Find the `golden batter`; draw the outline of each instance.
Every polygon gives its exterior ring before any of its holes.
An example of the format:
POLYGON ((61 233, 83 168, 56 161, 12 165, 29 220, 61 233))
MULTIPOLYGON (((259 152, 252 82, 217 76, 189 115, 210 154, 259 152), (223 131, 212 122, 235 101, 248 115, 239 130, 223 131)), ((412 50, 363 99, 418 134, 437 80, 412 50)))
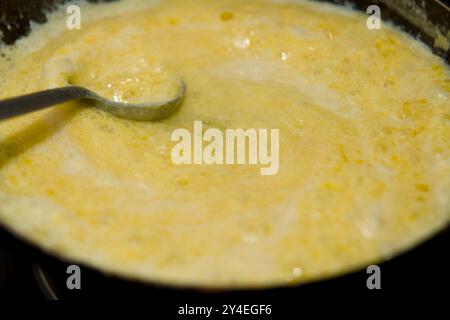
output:
POLYGON ((365 15, 329 5, 300 1, 174 0, 156 1, 128 1, 106 4, 81 4, 82 30, 67 30, 65 7, 49 16, 49 23, 34 27, 32 34, 11 48, 2 48, 0 99, 69 83, 87 86, 119 101, 159 99, 170 96, 177 78, 187 82, 187 95, 180 112, 163 121, 142 123, 119 119, 81 103, 68 104, 0 123, 0 221, 17 234, 40 245, 53 254, 123 276, 159 282, 214 287, 242 287, 297 283, 336 274, 364 264, 380 261, 410 247, 444 227, 450 220, 450 111, 449 67, 418 42, 384 24, 382 30, 367 30, 365 15), (206 128, 280 128, 280 162, 278 175, 260 176, 258 167, 247 165, 175 165, 171 159, 171 133, 180 127, 191 130, 198 119, 206 128))

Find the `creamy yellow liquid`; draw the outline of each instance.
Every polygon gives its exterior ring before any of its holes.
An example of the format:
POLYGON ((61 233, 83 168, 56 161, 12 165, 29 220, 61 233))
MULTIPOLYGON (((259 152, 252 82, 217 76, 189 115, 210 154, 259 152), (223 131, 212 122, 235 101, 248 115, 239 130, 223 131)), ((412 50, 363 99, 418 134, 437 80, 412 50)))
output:
POLYGON ((382 30, 368 31, 365 16, 345 9, 312 2, 169 0, 165 1, 129 1, 97 5, 82 4, 82 30, 67 30, 65 8, 51 15, 48 24, 35 27, 30 36, 3 50, 7 58, 0 58, 0 99, 69 83, 85 85, 119 101, 159 100, 172 95, 177 79, 183 79, 189 90, 179 113, 159 122, 141 123, 119 119, 81 103, 72 103, 0 123, 0 221, 19 235, 33 241, 51 253, 119 275, 159 282, 214 287, 249 287, 302 282, 337 274, 368 263, 378 262, 416 244, 446 225, 450 218, 450 138, 449 67, 414 40, 384 24, 382 30), (178 128, 192 129, 194 120, 202 120, 205 128, 280 128, 280 167, 277 175, 261 176, 257 167, 248 165, 174 165, 171 159, 171 133, 178 128))

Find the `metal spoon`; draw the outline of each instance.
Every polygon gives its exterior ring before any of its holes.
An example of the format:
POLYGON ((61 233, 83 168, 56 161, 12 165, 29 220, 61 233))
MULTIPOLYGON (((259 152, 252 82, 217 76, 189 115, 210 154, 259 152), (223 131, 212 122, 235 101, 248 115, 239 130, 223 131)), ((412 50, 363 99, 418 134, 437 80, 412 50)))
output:
POLYGON ((80 99, 86 99, 94 102, 97 107, 106 111, 115 116, 120 118, 138 121, 146 121, 162 119, 170 115, 178 109, 185 95, 185 86, 184 82, 180 81, 180 86, 177 95, 172 99, 160 102, 148 103, 139 103, 137 104, 116 102, 105 98, 88 89, 78 86, 70 86, 52 89, 12 98, 0 101, 0 120, 6 119, 35 111, 59 104, 80 99))

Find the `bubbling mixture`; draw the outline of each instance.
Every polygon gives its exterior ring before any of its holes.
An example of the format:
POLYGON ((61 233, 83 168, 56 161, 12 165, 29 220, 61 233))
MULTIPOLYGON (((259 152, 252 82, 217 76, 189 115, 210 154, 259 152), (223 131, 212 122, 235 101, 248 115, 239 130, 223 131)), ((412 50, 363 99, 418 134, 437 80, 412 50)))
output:
POLYGON ((83 85, 117 101, 158 101, 174 95, 179 78, 187 84, 187 95, 179 112, 167 119, 155 122, 136 122, 119 119, 80 102, 70 103, 0 123, 0 222, 15 233, 37 244, 54 255, 126 277, 165 283, 212 287, 255 287, 304 282, 334 275, 387 258, 409 248, 443 228, 450 221, 450 74, 448 66, 420 43, 384 23, 381 30, 368 30, 365 16, 345 8, 307 1, 213 1, 199 0, 127 1, 104 4, 81 4, 82 22, 81 30, 67 30, 65 7, 49 15, 49 23, 34 26, 31 34, 11 47, 2 48, 0 98, 71 84, 83 85), (208 128, 280 129, 280 163, 277 175, 261 176, 257 167, 249 165, 175 165, 171 159, 171 133, 180 127, 192 131, 193 122, 199 120, 208 128))

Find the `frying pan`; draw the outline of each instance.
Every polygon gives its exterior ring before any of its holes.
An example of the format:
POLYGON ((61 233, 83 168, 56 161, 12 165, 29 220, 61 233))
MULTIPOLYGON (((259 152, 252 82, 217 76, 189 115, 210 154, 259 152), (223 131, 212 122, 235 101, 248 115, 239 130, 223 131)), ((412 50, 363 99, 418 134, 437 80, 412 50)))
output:
MULTIPOLYGON (((367 273, 365 267, 335 277, 293 287, 273 288, 262 290, 228 290, 217 292, 207 291, 194 288, 169 287, 151 283, 141 283, 106 275, 100 271, 81 266, 82 274, 82 290, 68 290, 66 286, 67 268, 71 263, 45 253, 34 245, 17 238, 0 226, 0 283, 7 283, 13 273, 20 273, 23 281, 35 280, 44 296, 49 299, 61 298, 65 299, 94 297, 107 298, 128 297, 142 298, 159 303, 190 303, 198 301, 216 303, 225 299, 244 299, 248 302, 253 301, 259 303, 275 298, 280 301, 287 301, 293 297, 299 298, 319 294, 340 294, 351 291, 366 294, 373 294, 366 288, 367 273)), ((446 227, 432 238, 411 250, 380 264, 382 272, 382 289, 391 292, 413 293, 426 290, 433 291, 439 286, 450 288, 450 263, 445 260, 450 243, 450 227, 446 227)), ((343 5, 349 5, 364 12, 368 6, 375 4, 381 7, 383 20, 389 20, 430 47, 434 53, 449 63, 450 55, 449 49, 440 47, 435 40, 437 31, 450 40, 450 15, 449 0, 391 0, 355 0, 351 1, 339 0, 329 1, 343 5)), ((28 34, 30 30, 30 22, 46 23, 46 12, 67 1, 64 0, 0 0, 0 38, 4 45, 11 45, 19 38, 28 34)), ((2 294, 17 296, 25 294, 12 285, 2 294)), ((102 0, 92 0, 89 2, 99 2, 102 0)))

